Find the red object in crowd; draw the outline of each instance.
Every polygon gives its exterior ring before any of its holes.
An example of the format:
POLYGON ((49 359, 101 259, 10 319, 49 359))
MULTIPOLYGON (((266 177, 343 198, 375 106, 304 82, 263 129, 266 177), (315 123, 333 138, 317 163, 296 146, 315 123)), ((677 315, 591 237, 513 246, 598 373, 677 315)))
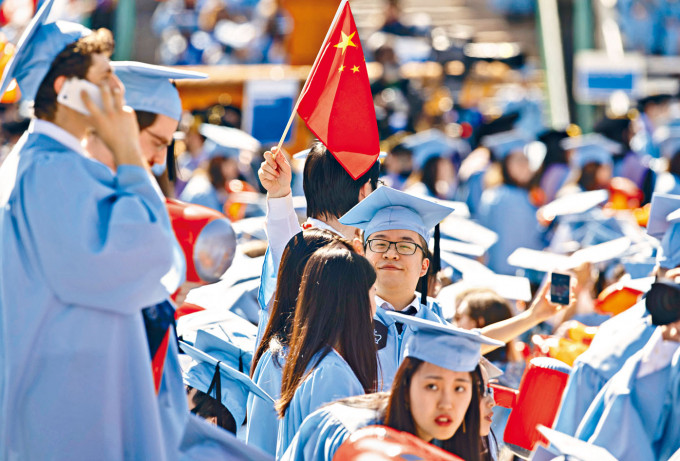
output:
POLYGON ((462 461, 460 458, 418 438, 414 435, 384 426, 368 426, 357 431, 351 435, 349 439, 342 444, 333 457, 333 461, 389 461, 401 460, 462 461))
POLYGON ((175 319, 179 319, 182 316, 205 310, 205 308, 195 304, 185 302, 179 307, 175 311, 175 319))
POLYGON ((377 123, 364 55, 348 1, 344 0, 340 5, 302 91, 297 111, 308 127, 329 150, 348 173, 355 179, 367 172, 376 162, 380 151, 377 123))
POLYGON ((536 428, 539 423, 551 429, 556 417, 564 390, 569 376, 570 367, 561 361, 545 357, 539 357, 531 360, 527 366, 518 390, 495 384, 489 384, 494 390, 494 398, 497 405, 512 409, 505 430, 503 440, 512 451, 521 456, 527 457, 539 441, 547 444, 547 440, 540 434, 536 428))
POLYGON ((231 225, 225 215, 207 207, 183 202, 173 199, 166 199, 166 205, 175 235, 184 253, 186 262, 186 281, 193 283, 212 283, 218 280, 230 265, 234 255, 236 244, 236 237, 231 225))

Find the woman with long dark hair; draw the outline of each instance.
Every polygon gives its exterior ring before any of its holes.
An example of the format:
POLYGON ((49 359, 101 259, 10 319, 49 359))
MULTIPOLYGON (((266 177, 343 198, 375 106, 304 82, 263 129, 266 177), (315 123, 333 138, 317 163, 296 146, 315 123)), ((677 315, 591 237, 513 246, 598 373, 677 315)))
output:
MULTIPOLYGON (((252 363, 251 374, 252 379, 256 383, 275 399, 280 398, 282 373, 293 327, 293 320, 303 273, 306 264, 314 252, 326 246, 354 251, 350 243, 332 232, 320 229, 309 229, 295 235, 288 243, 283 252, 277 278, 277 284, 268 322, 262 338, 255 351, 252 363)), ((278 415, 273 407, 251 395, 248 399, 248 416, 246 442, 257 447, 275 456, 278 428, 278 415)))
POLYGON ((379 424, 410 433, 467 460, 480 460, 482 449, 480 433, 481 414, 480 407, 484 383, 480 370, 481 344, 497 345, 502 344, 478 333, 410 316, 389 312, 395 321, 407 324, 415 330, 406 347, 405 357, 397 372, 391 392, 351 399, 329 405, 317 411, 305 420, 284 456, 283 460, 331 460, 339 447, 354 431, 369 425, 379 424))
POLYGON ((277 458, 282 456, 305 418, 321 406, 338 399, 375 391, 377 384, 377 363, 372 320, 375 310, 374 296, 376 275, 372 266, 365 258, 346 249, 332 248, 322 248, 313 254, 305 267, 294 316, 288 356, 283 371, 281 387, 281 396, 276 405, 280 418, 277 445, 277 458))

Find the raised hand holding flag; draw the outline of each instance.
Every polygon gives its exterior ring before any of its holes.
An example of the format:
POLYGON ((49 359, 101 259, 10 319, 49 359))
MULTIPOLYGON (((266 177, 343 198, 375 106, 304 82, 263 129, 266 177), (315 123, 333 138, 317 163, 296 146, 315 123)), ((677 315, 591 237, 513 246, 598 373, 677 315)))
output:
MULTIPOLYGON (((343 0, 340 5, 296 105, 295 110, 305 122, 307 126, 335 157, 353 179, 357 179, 371 168, 377 159, 380 151, 377 124, 365 60, 354 20, 347 0, 343 0)), ((284 138, 292 120, 293 114, 282 138, 284 138)))

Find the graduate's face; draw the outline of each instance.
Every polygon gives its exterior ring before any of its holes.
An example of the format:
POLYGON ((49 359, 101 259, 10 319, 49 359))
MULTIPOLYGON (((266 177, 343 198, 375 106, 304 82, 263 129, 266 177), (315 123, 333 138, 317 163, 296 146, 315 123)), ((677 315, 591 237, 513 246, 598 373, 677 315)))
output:
POLYGON ((157 114, 154 123, 140 132, 140 145, 144 156, 150 166, 157 164, 162 164, 166 162, 167 150, 172 141, 173 135, 177 127, 178 122, 170 117, 161 114, 157 114))
MULTIPOLYGON (((480 429, 480 436, 484 437, 489 435, 491 428, 493 413, 493 408, 495 405, 493 394, 489 392, 485 392, 480 400, 480 416, 481 420, 480 429)), ((485 367, 480 367, 483 379, 484 390, 486 390, 488 385, 489 379, 485 367)))
MULTIPOLYGON (((417 249, 413 255, 401 255, 396 250, 395 245, 391 245, 388 251, 384 253, 378 253, 371 251, 370 246, 366 247, 366 257, 376 270, 377 278, 377 290, 379 295, 387 293, 402 292, 414 293, 420 277, 427 273, 429 266, 429 260, 425 258, 421 249, 417 249)), ((406 241, 421 244, 421 238, 416 232, 408 230, 390 230, 373 233, 368 239, 380 239, 393 242, 406 241)))
POLYGON ((469 372, 455 372, 438 366, 428 362, 423 362, 412 378, 409 393, 409 403, 416 430, 416 436, 430 443, 431 439, 446 440, 452 437, 462 422, 472 397, 472 390, 473 382, 469 372))

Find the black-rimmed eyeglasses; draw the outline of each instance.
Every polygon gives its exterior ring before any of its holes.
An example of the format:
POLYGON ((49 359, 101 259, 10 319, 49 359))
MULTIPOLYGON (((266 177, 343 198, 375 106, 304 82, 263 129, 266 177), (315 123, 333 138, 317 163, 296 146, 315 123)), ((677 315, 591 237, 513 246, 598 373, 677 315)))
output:
POLYGON ((402 255, 413 255, 419 247, 425 254, 425 250, 419 245, 414 242, 406 241, 400 241, 396 242, 379 239, 370 239, 366 242, 371 251, 378 253, 384 253, 388 252, 390 247, 394 245, 397 252, 402 255))

